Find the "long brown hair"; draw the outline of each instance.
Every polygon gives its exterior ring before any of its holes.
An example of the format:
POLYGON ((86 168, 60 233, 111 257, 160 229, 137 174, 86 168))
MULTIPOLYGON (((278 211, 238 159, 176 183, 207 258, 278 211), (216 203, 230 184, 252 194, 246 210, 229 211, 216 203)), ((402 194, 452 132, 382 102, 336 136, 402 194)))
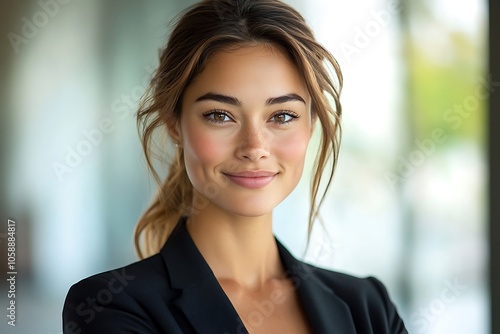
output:
POLYGON ((331 182, 339 151, 341 106, 339 96, 342 85, 342 76, 338 63, 330 53, 316 41, 312 32, 301 15, 291 7, 277 0, 204 0, 187 9, 178 19, 165 48, 161 50, 159 65, 138 110, 137 123, 147 164, 160 188, 152 203, 139 220, 135 232, 135 246, 140 259, 158 253, 181 216, 190 214, 195 208, 193 204, 193 190, 185 169, 182 147, 176 148, 175 156, 171 159, 167 176, 163 183, 153 165, 153 146, 156 130, 165 131, 176 128, 180 119, 182 95, 195 76, 202 71, 208 59, 216 52, 239 46, 265 43, 279 48, 288 54, 302 75, 311 96, 313 116, 321 123, 321 138, 319 151, 315 161, 315 170, 311 185, 311 204, 309 216, 308 237, 331 182), (318 199, 324 168, 331 162, 323 193, 318 199))

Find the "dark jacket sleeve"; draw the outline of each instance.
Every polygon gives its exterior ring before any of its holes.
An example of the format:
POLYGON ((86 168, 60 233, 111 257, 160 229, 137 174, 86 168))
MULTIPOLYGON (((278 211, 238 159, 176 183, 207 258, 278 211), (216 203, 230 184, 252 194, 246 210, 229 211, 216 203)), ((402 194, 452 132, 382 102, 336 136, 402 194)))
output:
POLYGON ((374 286, 381 298, 382 305, 383 305, 386 317, 384 325, 379 327, 387 327, 387 333, 396 334, 404 334, 408 333, 401 318, 399 316, 395 306, 392 302, 384 285, 377 279, 373 277, 368 277, 368 279, 374 286))
POLYGON ((105 333, 109 334, 142 333, 140 334, 157 333, 148 322, 148 318, 145 314, 141 306, 132 298, 127 293, 124 289, 111 279, 97 276, 93 276, 83 280, 73 285, 68 292, 63 309, 63 334, 94 334, 105 333))

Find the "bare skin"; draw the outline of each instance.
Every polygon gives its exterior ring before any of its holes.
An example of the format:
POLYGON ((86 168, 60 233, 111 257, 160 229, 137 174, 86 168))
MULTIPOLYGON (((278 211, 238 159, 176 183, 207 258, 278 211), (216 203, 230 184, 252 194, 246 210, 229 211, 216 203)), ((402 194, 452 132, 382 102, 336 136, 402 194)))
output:
POLYGON ((291 282, 283 277, 284 269, 272 231, 272 210, 294 190, 301 176, 307 147, 312 133, 311 100, 303 80, 295 67, 280 51, 260 45, 215 54, 205 68, 184 93, 180 127, 169 130, 171 135, 184 149, 186 170, 195 190, 194 213, 188 219, 187 228, 193 240, 250 333, 312 333, 291 282), (208 93, 236 98, 238 103, 211 97, 206 97, 208 93), (266 173, 265 177, 242 177, 238 173, 266 173))
POLYGON ((205 221, 201 223, 188 220, 188 230, 198 248, 208 263, 220 284, 242 320, 245 327, 251 334, 266 333, 282 333, 299 334, 312 333, 292 283, 282 276, 284 271, 274 239, 265 242, 266 236, 273 235, 265 232, 266 228, 255 228, 255 222, 247 221, 238 223, 247 226, 247 234, 239 227, 236 232, 231 228, 220 228, 220 221, 217 225, 217 220, 212 220, 212 224, 205 221), (254 236, 254 238, 234 238, 234 232, 254 236), (196 228, 202 224, 207 228, 196 228), (213 224, 215 228, 209 228, 213 224))
POLYGON ((231 280, 220 280, 221 285, 237 311, 245 326, 250 333, 289 333, 293 334, 310 333, 309 325, 298 300, 292 284, 287 279, 270 279, 265 285, 256 291, 248 291, 243 287, 231 280))

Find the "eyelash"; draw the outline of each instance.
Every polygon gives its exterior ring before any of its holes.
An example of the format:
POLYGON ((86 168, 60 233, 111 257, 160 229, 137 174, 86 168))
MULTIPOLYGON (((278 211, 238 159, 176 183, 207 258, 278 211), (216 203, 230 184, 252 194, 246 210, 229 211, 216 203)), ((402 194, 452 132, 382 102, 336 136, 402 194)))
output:
MULTIPOLYGON (((218 124, 222 124, 227 122, 225 121, 220 121, 214 120, 212 116, 216 114, 223 115, 224 115, 232 120, 234 119, 231 116, 228 112, 221 110, 215 109, 203 113, 203 117, 208 121, 212 123, 218 124)), ((272 115, 271 115, 270 119, 272 119, 277 116, 284 115, 289 116, 292 118, 289 120, 281 123, 277 122, 280 125, 288 125, 292 122, 299 118, 300 116, 294 112, 290 110, 281 110, 277 112, 276 112, 272 115)))
POLYGON ((203 117, 210 122, 217 124, 222 124, 226 122, 218 121, 212 118, 213 115, 218 114, 224 115, 231 119, 232 121, 232 117, 226 112, 222 110, 215 109, 203 113, 203 117))
POLYGON ((288 125, 292 122, 299 118, 300 116, 296 113, 290 110, 280 110, 272 115, 270 118, 271 119, 277 116, 283 115, 290 116, 291 118, 290 120, 280 123, 277 124, 284 125, 288 125))

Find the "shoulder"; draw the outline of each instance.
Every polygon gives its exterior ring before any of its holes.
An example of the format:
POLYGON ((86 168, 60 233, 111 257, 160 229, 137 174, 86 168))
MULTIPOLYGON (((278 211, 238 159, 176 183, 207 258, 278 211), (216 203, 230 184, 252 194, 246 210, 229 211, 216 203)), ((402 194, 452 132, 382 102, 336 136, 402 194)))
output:
POLYGON ((105 332, 112 333, 116 332, 137 331, 148 333, 155 333, 151 318, 151 309, 164 305, 163 298, 168 298, 168 293, 173 293, 168 284, 168 277, 164 263, 159 255, 155 255, 149 258, 118 268, 90 276, 76 283, 71 286, 66 297, 63 309, 63 323, 64 333, 84 333, 105 332))
MULTIPOLYGON (((308 264, 303 263, 317 280, 319 284, 332 291, 334 295, 342 300, 349 309, 356 326, 376 326, 379 328, 384 328, 392 333, 407 333, 403 322, 399 315, 396 307, 392 301, 384 284, 375 277, 366 277, 362 278, 334 271, 321 268, 308 264)), ((362 332, 366 329, 357 328, 362 332)))
POLYGON ((133 297, 139 297, 144 294, 161 286, 167 286, 166 273, 166 267, 158 254, 122 267, 99 273, 83 279, 71 286, 68 295, 86 293, 84 294, 94 293, 95 297, 103 300, 123 294, 133 297))
POLYGON ((305 264, 311 271, 315 277, 334 291, 339 296, 348 299, 356 299, 361 298, 381 302, 388 299, 388 294, 384 285, 375 277, 366 277, 362 278, 343 273, 314 266, 309 264, 305 264))

